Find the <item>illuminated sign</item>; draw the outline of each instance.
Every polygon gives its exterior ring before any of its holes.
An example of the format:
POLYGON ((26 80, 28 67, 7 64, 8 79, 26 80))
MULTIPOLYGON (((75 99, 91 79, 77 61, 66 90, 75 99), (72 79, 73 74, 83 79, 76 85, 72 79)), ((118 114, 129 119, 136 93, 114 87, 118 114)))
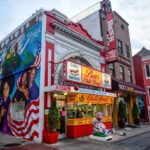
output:
POLYGON ((111 89, 111 76, 109 74, 103 73, 102 74, 102 86, 106 88, 111 89))
POLYGON ((56 90, 59 91, 66 91, 71 92, 71 87, 70 86, 66 86, 56 85, 56 90))
POLYGON ((116 49, 113 49, 105 52, 106 61, 109 62, 115 61, 117 58, 117 56, 116 49))
POLYGON ((81 65, 73 62, 67 61, 66 63, 65 61, 64 68, 64 81, 75 82, 75 83, 79 83, 87 85, 91 85, 97 87, 102 87, 107 89, 111 89, 111 76, 109 74, 103 73, 102 72, 92 68, 84 66, 81 65))
POLYGON ((114 31, 113 24, 113 16, 112 12, 111 12, 107 14, 107 19, 108 33, 109 47, 110 51, 112 49, 114 49, 116 48, 115 39, 114 31))
POLYGON ((101 85, 102 87, 102 72, 95 70, 94 69, 83 66, 82 67, 82 83, 85 84, 96 86, 100 87, 101 85))
POLYGON ((121 84, 119 84, 119 89, 125 91, 134 92, 134 88, 121 84))
POLYGON ((89 94, 70 94, 67 96, 67 100, 68 104, 70 101, 71 103, 74 102, 86 103, 97 104, 113 104, 114 100, 114 97, 106 96, 101 96, 89 94))
POLYGON ((81 65, 68 61, 67 62, 67 79, 70 80, 77 82, 81 82, 81 65))

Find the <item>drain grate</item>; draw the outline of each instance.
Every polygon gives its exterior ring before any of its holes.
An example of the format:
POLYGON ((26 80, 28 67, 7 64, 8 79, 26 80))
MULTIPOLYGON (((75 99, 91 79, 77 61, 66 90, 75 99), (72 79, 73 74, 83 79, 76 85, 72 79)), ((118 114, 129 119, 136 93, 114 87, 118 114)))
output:
POLYGON ((22 145, 19 143, 12 143, 8 144, 5 144, 4 147, 12 147, 22 145))

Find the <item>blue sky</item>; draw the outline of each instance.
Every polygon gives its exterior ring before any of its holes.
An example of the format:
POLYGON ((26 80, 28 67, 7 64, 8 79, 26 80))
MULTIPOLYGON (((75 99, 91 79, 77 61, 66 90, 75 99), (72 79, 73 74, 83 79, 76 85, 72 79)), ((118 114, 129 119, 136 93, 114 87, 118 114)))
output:
MULTIPOLYGON (((60 11, 66 15, 70 18, 99 1, 100 0, 0 0, 0 41, 8 34, 30 16, 37 10, 41 8, 45 9, 50 10, 54 8, 60 11)), ((129 24, 131 43, 132 49, 132 53, 134 54, 138 52, 143 46, 149 49, 150 49, 150 21, 149 17, 150 15, 149 4, 149 0, 133 0, 135 1, 127 0, 111 0, 113 10, 117 11, 129 24)))

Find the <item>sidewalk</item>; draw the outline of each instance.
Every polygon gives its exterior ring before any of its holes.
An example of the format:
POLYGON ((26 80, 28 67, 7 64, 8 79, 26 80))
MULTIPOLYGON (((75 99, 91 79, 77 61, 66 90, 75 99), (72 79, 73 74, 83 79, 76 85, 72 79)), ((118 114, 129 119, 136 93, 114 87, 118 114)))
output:
MULTIPOLYGON (((113 136, 111 141, 105 142, 97 140, 90 139, 89 137, 85 137, 74 139, 67 139, 59 140, 58 143, 50 145, 48 144, 42 144, 34 143, 34 142, 23 139, 20 139, 13 136, 5 135, 1 133, 0 134, 0 150, 8 149, 10 148, 5 148, 10 146, 11 148, 9 149, 14 150, 20 149, 29 150, 35 150, 33 149, 40 150, 54 150, 58 149, 63 150, 68 150, 73 149, 71 150, 82 149, 91 149, 96 150, 100 147, 99 146, 105 150, 109 149, 113 150, 112 145, 113 143, 118 142, 122 140, 136 136, 147 132, 150 132, 150 125, 142 125, 138 128, 129 128, 129 127, 122 129, 116 129, 116 134, 114 135, 113 136), (118 135, 123 132, 127 133, 126 134, 126 136, 124 136, 118 135), (12 143, 12 147, 11 145, 12 143)), ((115 150, 115 147, 114 148, 115 150)))
MULTIPOLYGON (((52 146, 57 148, 61 150, 84 150, 89 149, 96 150, 100 148, 104 150, 118 150, 118 149, 119 148, 114 147, 113 144, 113 143, 118 142, 122 140, 136 136, 142 134, 146 132, 150 132, 150 125, 142 125, 138 128, 130 128, 118 129, 114 130, 116 131, 116 134, 112 136, 112 140, 107 142, 102 141, 98 140, 91 139, 87 136, 88 137, 84 137, 73 139, 66 139, 58 141, 58 143, 54 144, 52 144, 52 146), (126 136, 123 136, 117 134, 121 133, 124 132, 126 133, 126 136)), ((123 150, 126 150, 124 149, 119 149, 119 150, 123 150)))
POLYGON ((114 135, 113 136, 112 140, 109 142, 116 142, 127 139, 128 138, 130 138, 138 135, 143 134, 147 132, 150 132, 150 125, 141 125, 141 126, 137 128, 133 128, 127 127, 123 129, 116 129, 116 134, 114 135), (119 133, 123 133, 123 132, 127 134, 124 136, 118 135, 119 133))

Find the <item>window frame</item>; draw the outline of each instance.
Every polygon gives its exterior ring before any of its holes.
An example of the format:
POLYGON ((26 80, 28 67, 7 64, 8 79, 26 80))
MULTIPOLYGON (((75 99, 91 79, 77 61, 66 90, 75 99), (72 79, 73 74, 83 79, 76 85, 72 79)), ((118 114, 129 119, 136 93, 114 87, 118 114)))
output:
POLYGON ((145 67, 145 71, 146 79, 150 79, 150 64, 145 64, 145 65, 144 69, 145 67), (149 66, 149 76, 147 76, 147 71, 146 66, 149 66))
POLYGON ((133 82, 132 70, 130 69, 128 69, 128 72, 129 82, 133 82))
POLYGON ((108 63, 108 68, 110 73, 114 78, 116 73, 115 71, 115 67, 114 63, 110 63, 109 65, 108 63), (112 65, 112 67, 109 66, 112 65))
POLYGON ((128 45, 125 45, 125 49, 126 57, 129 58, 130 58, 130 49, 128 45), (128 52, 127 53, 127 51, 128 51, 128 52))
POLYGON ((121 40, 117 39, 117 47, 119 54, 124 56, 123 49, 123 45, 121 40))
POLYGON ((120 79, 125 80, 125 75, 124 66, 120 65, 119 70, 120 75, 120 79), (122 68, 122 73, 120 69, 120 68, 122 68), (121 77, 122 75, 122 79, 121 77))

